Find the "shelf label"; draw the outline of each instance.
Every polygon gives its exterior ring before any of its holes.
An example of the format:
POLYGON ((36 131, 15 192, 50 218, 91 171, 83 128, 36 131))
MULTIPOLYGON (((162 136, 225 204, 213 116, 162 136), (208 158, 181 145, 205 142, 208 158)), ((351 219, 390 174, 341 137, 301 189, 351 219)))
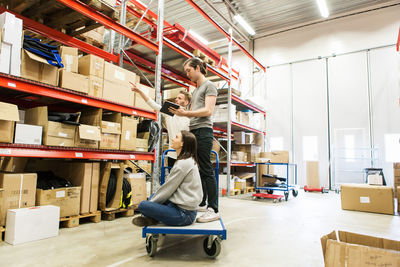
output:
POLYGON ((16 84, 11 82, 8 82, 8 86, 16 88, 16 84))
POLYGON ((75 155, 75 157, 80 158, 84 157, 83 156, 83 153, 80 153, 76 152, 75 155))
POLYGON ((11 149, 0 149, 0 154, 11 155, 11 149))
POLYGON ((132 114, 137 115, 137 112, 134 110, 133 109, 132 114))
POLYGON ((88 104, 88 100, 83 98, 81 100, 82 103, 87 104, 88 104))
POLYGON ((135 159, 135 155, 130 155, 131 160, 132 159, 135 159))

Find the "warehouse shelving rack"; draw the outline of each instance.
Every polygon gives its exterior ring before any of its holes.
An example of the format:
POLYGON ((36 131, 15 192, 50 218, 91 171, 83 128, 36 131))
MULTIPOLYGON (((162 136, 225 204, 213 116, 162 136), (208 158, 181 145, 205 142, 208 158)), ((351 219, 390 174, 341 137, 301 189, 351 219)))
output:
MULTIPOLYGON (((154 13, 137 1, 130 0, 141 12, 126 6, 126 1, 122 2, 122 14, 129 12, 142 20, 154 28, 153 37, 157 37, 157 43, 137 33, 123 25, 124 19, 120 23, 113 20, 100 12, 77 0, 54 0, 64 5, 102 25, 122 35, 132 41, 135 46, 125 50, 120 50, 118 54, 108 52, 61 32, 0 6, 0 12, 8 11, 23 20, 24 29, 34 32, 65 45, 77 48, 84 52, 96 55, 110 62, 117 64, 122 62, 131 68, 134 67, 153 76, 156 81, 156 100, 160 103, 161 91, 161 78, 167 83, 188 89, 193 83, 187 79, 180 69, 182 64, 177 64, 179 68, 168 64, 168 58, 173 58, 177 55, 183 56, 181 61, 194 56, 188 49, 198 49, 219 64, 214 67, 209 64, 208 68, 213 76, 209 79, 223 79, 229 83, 229 94, 233 100, 246 105, 247 103, 232 95, 230 91, 231 79, 239 79, 239 73, 231 68, 232 41, 238 45, 240 49, 265 71, 265 67, 260 64, 244 47, 216 23, 192 1, 186 1, 204 16, 226 36, 230 42, 230 55, 228 61, 190 35, 183 27, 178 24, 172 25, 166 22, 163 18, 164 1, 158 1, 158 14, 154 13), (148 13, 154 20, 147 19, 142 13, 148 13), (161 57, 166 58, 161 65, 161 57), (156 31, 161 27, 164 31, 156 31)), ((12 91, 17 91, 38 96, 44 96, 86 106, 98 107, 131 115, 153 119, 159 117, 157 113, 148 112, 138 109, 87 96, 60 88, 46 85, 7 75, 0 75, 0 87, 12 91)), ((2 156, 8 153, 20 155, 37 150, 38 154, 57 157, 70 157, 74 158, 73 149, 49 149, 34 147, 15 147, 7 145, 2 156)), ((96 151, 90 151, 84 153, 84 158, 97 157, 103 157, 103 159, 124 159, 128 157, 138 159, 149 159, 149 153, 135 153, 96 151)), ((248 131, 257 132, 257 130, 238 123, 233 122, 221 132, 231 132, 231 127, 248 131)), ((151 159, 158 167, 157 160, 160 153, 156 150, 152 155, 151 159)), ((166 84, 163 88, 168 89, 166 84)))

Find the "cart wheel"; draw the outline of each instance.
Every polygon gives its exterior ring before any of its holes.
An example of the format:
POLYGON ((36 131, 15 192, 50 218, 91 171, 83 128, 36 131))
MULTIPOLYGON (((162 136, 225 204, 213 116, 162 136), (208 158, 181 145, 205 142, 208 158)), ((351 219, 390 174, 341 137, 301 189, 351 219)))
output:
POLYGON ((269 194, 273 194, 274 191, 270 189, 268 189, 267 192, 269 194))
POLYGON ((147 237, 146 238, 146 250, 148 254, 150 257, 154 257, 156 253, 157 249, 157 242, 158 240, 152 235, 147 237))
POLYGON ((292 190, 292 193, 293 197, 297 197, 298 195, 298 190, 294 190, 296 189, 292 190))
POLYGON ((278 202, 277 199, 273 199, 273 203, 277 203, 278 202))
POLYGON ((206 237, 203 242, 203 248, 208 257, 212 258, 216 258, 220 253, 221 249, 221 242, 219 238, 215 238, 210 248, 208 248, 208 244, 209 238, 213 238, 211 237, 206 237))
POLYGON ((289 196, 289 192, 284 192, 285 200, 286 201, 288 201, 289 196))

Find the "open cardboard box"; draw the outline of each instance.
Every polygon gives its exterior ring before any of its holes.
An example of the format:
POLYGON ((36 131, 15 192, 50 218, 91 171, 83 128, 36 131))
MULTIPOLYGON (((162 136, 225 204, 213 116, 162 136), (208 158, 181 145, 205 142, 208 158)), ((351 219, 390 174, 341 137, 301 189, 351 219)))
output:
POLYGON ((338 234, 334 231, 322 237, 321 242, 324 258, 325 266, 328 267, 363 266, 400 266, 400 241, 396 241, 392 240, 342 231, 338 231, 338 234))
POLYGON ((18 107, 15 105, 2 102, 0 102, 0 142, 7 143, 12 143, 14 138, 14 126, 16 121, 19 121, 19 116, 18 107))
POLYGON ((99 209, 105 211, 114 210, 119 208, 121 199, 124 170, 124 164, 122 163, 114 164, 110 162, 106 162, 101 165, 100 185, 99 192, 99 209), (110 177, 111 172, 115 172, 114 173, 117 179, 116 182, 116 188, 114 196, 110 203, 106 203, 107 189, 110 177))

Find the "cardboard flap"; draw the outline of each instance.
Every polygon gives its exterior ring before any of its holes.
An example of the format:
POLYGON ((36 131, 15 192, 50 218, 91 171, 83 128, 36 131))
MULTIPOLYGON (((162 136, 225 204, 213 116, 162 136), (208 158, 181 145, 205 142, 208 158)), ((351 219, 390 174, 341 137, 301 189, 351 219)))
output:
POLYGON ((94 126, 84 125, 80 125, 78 129, 79 131, 79 135, 80 139, 91 140, 96 141, 100 141, 101 139, 101 135, 100 130, 98 127, 94 126))
POLYGON ((332 231, 332 232, 322 237, 321 238, 321 244, 323 252, 324 260, 326 257, 327 244, 328 240, 337 240, 337 236, 335 231, 332 231))
POLYGON ((102 116, 102 109, 97 109, 88 109, 81 111, 80 122, 84 124, 96 126, 101 126, 102 116))
POLYGON ((342 243, 343 242, 361 245, 378 248, 396 250, 396 251, 400 251, 400 241, 396 241, 383 238, 376 237, 347 232, 343 231, 339 231, 339 239, 342 243))
POLYGON ((38 107, 26 110, 25 115, 25 123, 27 124, 44 126, 47 124, 48 120, 48 111, 47 106, 41 106, 43 107, 38 107))
POLYGON ((119 123, 112 122, 106 121, 102 121, 101 124, 101 131, 102 133, 117 134, 121 134, 121 124, 119 123))
POLYGON ((47 60, 35 54, 24 49, 24 51, 28 57, 32 60, 45 64, 50 65, 47 60))
POLYGON ((2 102, 0 102, 0 120, 15 121, 19 121, 19 116, 18 107, 15 105, 2 102))

